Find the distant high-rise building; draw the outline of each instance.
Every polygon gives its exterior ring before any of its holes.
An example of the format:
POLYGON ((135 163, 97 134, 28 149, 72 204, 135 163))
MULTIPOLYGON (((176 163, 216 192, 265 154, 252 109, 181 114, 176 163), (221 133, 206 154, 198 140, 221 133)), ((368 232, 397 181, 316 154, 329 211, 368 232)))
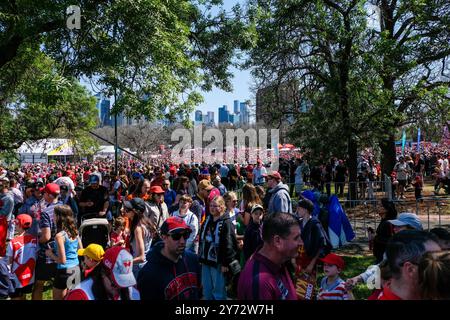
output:
POLYGON ((194 123, 195 125, 199 125, 203 123, 203 115, 201 110, 196 110, 195 114, 194 123))
POLYGON ((235 115, 239 114, 240 110, 240 104, 239 100, 234 100, 234 108, 233 110, 235 115))
POLYGON ((215 124, 214 116, 214 112, 208 111, 206 115, 204 117, 204 124, 208 126, 214 126, 215 124))
POLYGON ((107 126, 112 126, 111 111, 111 105, 110 100, 104 98, 100 93, 95 95, 96 99, 97 97, 97 102, 96 106, 99 113, 98 112, 100 123, 99 121, 99 125, 100 127, 107 126))
POLYGON ((248 104, 245 102, 241 102, 240 105, 240 110, 239 117, 241 126, 242 125, 249 125, 250 121, 250 114, 248 104))
POLYGON ((220 107, 218 110, 218 123, 220 124, 224 123, 228 123, 229 121, 229 113, 226 105, 223 105, 223 107, 220 107))

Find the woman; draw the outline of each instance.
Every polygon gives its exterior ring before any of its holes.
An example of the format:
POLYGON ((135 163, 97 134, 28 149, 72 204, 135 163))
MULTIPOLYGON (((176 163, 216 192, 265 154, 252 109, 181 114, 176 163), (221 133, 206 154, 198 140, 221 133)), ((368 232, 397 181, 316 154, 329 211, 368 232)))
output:
POLYGON ((314 204, 309 200, 305 198, 300 198, 297 209, 296 214, 300 220, 301 237, 304 243, 299 250, 299 254, 296 259, 296 276, 299 277, 306 274, 309 279, 316 279, 316 265, 319 257, 328 254, 330 248, 327 243, 326 235, 320 222, 316 217, 312 217, 311 215, 314 209, 314 204))
POLYGON ((248 183, 242 188, 242 192, 243 200, 241 201, 240 212, 241 210, 244 225, 246 226, 249 224, 251 217, 251 210, 253 206, 257 204, 262 205, 262 202, 260 198, 257 193, 255 186, 252 184, 248 183))
POLYGON ((123 208, 125 214, 128 218, 130 222, 130 236, 129 240, 130 250, 133 257, 133 273, 136 278, 139 271, 146 263, 146 256, 151 247, 152 240, 155 228, 151 227, 151 222, 145 215, 146 206, 144 201, 140 198, 135 198, 129 201, 125 201, 123 208))
MULTIPOLYGON (((230 266, 233 267, 239 264, 237 250, 237 242, 233 225, 229 216, 225 214, 226 207, 224 199, 220 196, 215 196, 210 203, 210 214, 206 219, 202 227, 200 235, 200 241, 199 260, 202 264, 202 271, 201 271, 204 299, 209 300, 227 300, 226 283, 226 275, 230 270, 230 266)), ((233 269, 235 274, 239 270, 233 269)))
POLYGON ((440 252, 427 252, 421 259, 418 268, 420 291, 423 299, 428 300, 450 300, 450 252, 446 251, 440 252))
POLYGON ((178 203, 180 198, 184 195, 189 194, 189 183, 190 185, 189 179, 185 176, 180 176, 174 180, 173 189, 176 193, 176 197, 174 203, 172 204, 177 205, 178 203))
POLYGON ((383 208, 380 213, 381 221, 376 230, 375 237, 374 236, 373 254, 376 259, 376 264, 380 263, 383 259, 383 255, 385 251, 387 243, 393 234, 392 225, 388 220, 393 220, 397 218, 397 212, 394 203, 386 198, 383 198, 381 201, 383 208))
POLYGON ((140 198, 144 200, 145 201, 149 200, 150 196, 149 192, 150 190, 150 182, 148 179, 144 179, 139 182, 134 192, 127 197, 127 200, 130 200, 134 198, 140 198))
POLYGON ((78 232, 71 208, 67 205, 57 205, 54 210, 57 230, 58 233, 55 236, 55 250, 57 254, 55 255, 52 248, 46 250, 46 256, 53 260, 57 263, 57 270, 53 286, 53 296, 54 300, 62 300, 65 296, 67 292, 67 289, 71 289, 80 282, 80 271, 77 251, 83 247, 80 239, 78 236, 78 232))
POLYGON ((133 259, 129 252, 125 249, 120 247, 111 247, 104 254, 102 263, 98 264, 93 271, 89 273, 88 277, 67 294, 66 300, 140 300, 139 292, 134 288, 136 281, 132 272, 133 266, 133 259))

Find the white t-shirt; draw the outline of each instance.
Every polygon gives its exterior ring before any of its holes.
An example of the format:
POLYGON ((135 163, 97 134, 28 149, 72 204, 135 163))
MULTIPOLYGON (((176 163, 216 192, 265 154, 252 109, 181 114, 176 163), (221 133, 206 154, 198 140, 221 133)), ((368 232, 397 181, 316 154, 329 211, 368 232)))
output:
POLYGON ((395 166, 395 170, 397 173, 397 180, 407 180, 407 175, 408 165, 405 161, 403 164, 399 162, 395 166))

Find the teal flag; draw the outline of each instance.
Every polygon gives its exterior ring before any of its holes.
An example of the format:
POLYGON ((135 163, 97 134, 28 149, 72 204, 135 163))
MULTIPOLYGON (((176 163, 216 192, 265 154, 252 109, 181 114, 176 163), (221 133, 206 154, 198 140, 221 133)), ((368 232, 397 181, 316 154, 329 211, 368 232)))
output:
POLYGON ((402 141, 402 156, 404 156, 404 152, 406 141, 406 133, 404 129, 403 128, 402 141))

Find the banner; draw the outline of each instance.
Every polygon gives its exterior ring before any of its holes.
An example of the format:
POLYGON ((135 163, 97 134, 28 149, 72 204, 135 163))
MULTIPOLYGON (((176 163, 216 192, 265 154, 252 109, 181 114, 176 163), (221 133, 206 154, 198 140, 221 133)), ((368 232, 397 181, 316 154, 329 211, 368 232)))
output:
POLYGON ((420 152, 420 144, 421 134, 421 130, 422 129, 418 128, 417 144, 417 152, 420 152))
POLYGON ((406 133, 404 129, 403 128, 402 141, 402 156, 404 156, 404 152, 406 141, 406 133))

